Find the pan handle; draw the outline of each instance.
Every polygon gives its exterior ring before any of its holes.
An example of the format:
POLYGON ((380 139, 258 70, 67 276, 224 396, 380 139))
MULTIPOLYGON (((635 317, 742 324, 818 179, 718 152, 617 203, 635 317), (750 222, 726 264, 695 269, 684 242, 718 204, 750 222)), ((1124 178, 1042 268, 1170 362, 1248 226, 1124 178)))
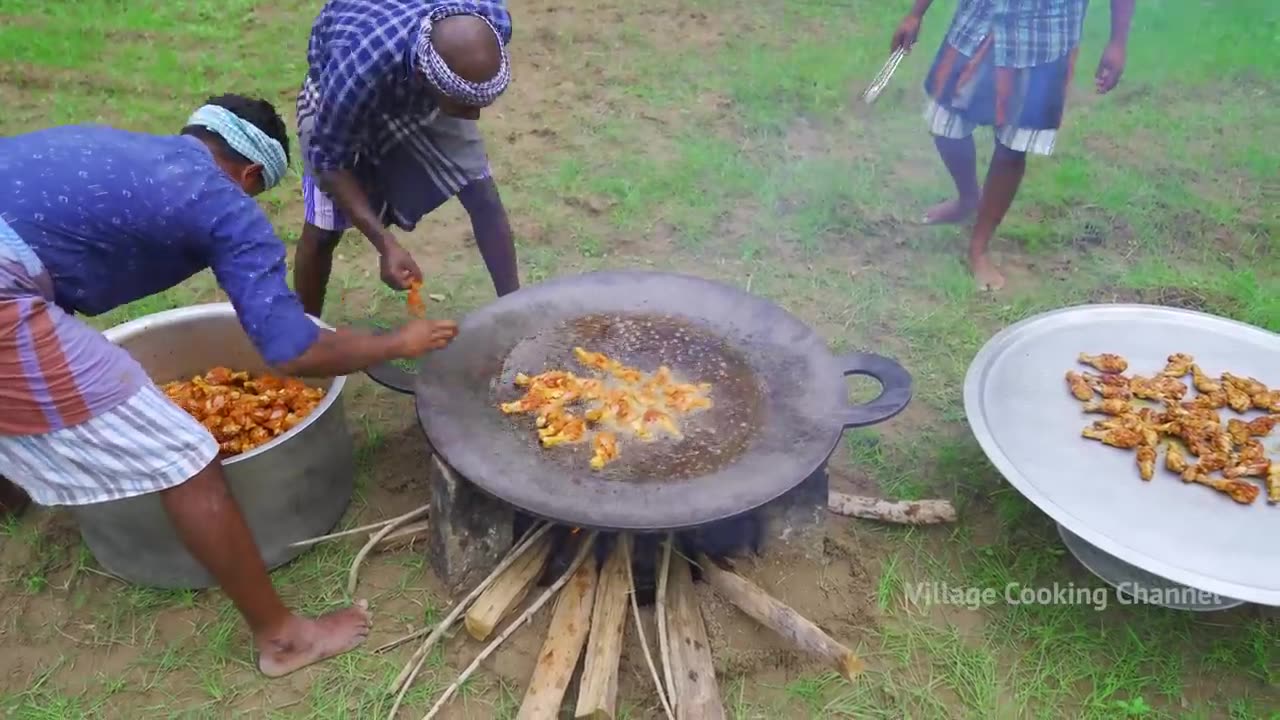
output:
POLYGON ((839 358, 843 376, 862 375, 872 377, 882 385, 881 393, 872 401, 859 405, 850 405, 841 411, 842 428, 864 427, 882 422, 899 414, 910 402, 912 395, 912 377, 896 360, 870 353, 850 353, 839 358))
MULTIPOLYGON (((362 371, 375 382, 391 390, 404 394, 412 395, 414 391, 415 376, 389 361, 370 366, 362 371)), ((375 334, 384 334, 390 330, 376 326, 369 326, 367 329, 375 334)))

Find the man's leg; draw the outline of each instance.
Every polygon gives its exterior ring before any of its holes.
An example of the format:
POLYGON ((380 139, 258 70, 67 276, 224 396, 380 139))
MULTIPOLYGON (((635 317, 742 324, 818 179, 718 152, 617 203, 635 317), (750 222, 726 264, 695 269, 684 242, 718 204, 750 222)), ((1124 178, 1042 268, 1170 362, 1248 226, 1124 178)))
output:
POLYGON ((997 141, 985 183, 982 189, 977 218, 970 241, 969 258, 972 271, 980 289, 997 290, 1003 287, 1005 280, 991 261, 988 250, 988 244, 1012 203, 1025 172, 1026 153, 1008 149, 997 141))
POLYGON ((0 475, 0 520, 20 515, 30 504, 30 498, 27 493, 15 484, 0 475))
POLYGON ((229 491, 219 462, 215 460, 187 481, 160 493, 163 506, 187 549, 214 577, 249 625, 259 654, 259 667, 264 674, 273 677, 281 676, 321 660, 349 651, 362 643, 369 632, 370 616, 364 603, 312 619, 293 614, 285 607, 272 585, 262 559, 238 506, 229 491))
POLYGON ((316 317, 320 317, 323 309, 327 286, 331 274, 333 253, 342 236, 342 230, 326 230, 307 222, 304 227, 295 252, 294 281, 294 288, 301 301, 306 312, 316 317))
POLYGON ((518 268, 513 236, 508 216, 492 176, 470 182, 459 193, 459 199, 469 214, 479 250, 485 263, 498 296, 509 294, 519 289, 518 268))
POLYGON ((957 189, 957 198, 936 205, 927 211, 924 220, 925 224, 950 224, 963 222, 969 218, 978 207, 980 202, 980 191, 976 170, 976 151, 972 134, 962 138, 950 138, 938 135, 933 135, 935 146, 957 189))

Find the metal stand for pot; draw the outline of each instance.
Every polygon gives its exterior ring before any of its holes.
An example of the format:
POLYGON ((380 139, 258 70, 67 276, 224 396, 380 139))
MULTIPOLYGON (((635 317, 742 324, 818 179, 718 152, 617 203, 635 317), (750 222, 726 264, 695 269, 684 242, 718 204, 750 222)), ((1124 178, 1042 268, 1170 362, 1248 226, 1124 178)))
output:
POLYGON ((1244 601, 1225 597, 1186 586, 1166 579, 1123 561, 1101 550, 1058 524, 1058 532, 1067 548, 1082 565, 1096 576, 1114 587, 1124 602, 1132 604, 1153 604, 1172 609, 1199 612, 1213 612, 1225 610, 1243 605, 1244 601))

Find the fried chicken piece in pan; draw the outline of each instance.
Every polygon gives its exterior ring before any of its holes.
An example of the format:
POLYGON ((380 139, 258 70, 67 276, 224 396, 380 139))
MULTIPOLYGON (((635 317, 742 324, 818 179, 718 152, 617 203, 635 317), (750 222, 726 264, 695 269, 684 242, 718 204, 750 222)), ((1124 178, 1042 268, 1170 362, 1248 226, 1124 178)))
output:
POLYGON ((1280 502, 1280 464, 1273 463, 1268 470, 1265 481, 1267 492, 1268 503, 1274 504, 1280 502))
POLYGON ((1118 355, 1109 353, 1103 353, 1095 355, 1089 355, 1082 352, 1078 357, 1079 362, 1091 366, 1100 371, 1106 373, 1122 373, 1126 371, 1128 367, 1128 362, 1122 357, 1118 355))
POLYGON ((1187 375, 1194 363, 1194 357, 1183 353, 1175 353, 1168 357, 1166 366, 1161 373, 1162 376, 1174 378, 1181 378, 1187 375))
POLYGON ((594 469, 599 470, 617 458, 619 453, 617 438, 611 431, 600 431, 592 439, 593 454, 589 464, 594 469))
POLYGON ((1095 394, 1094 390, 1080 373, 1073 371, 1067 371, 1065 377, 1066 381, 1069 387, 1071 394, 1078 400, 1083 402, 1091 400, 1095 394))
POLYGON ((1227 400, 1227 405, 1234 411, 1238 413, 1246 413, 1252 406, 1252 399, 1248 393, 1239 387, 1230 383, 1224 382, 1223 387, 1227 400))
POLYGON ((1083 407, 1084 412, 1089 413, 1097 413, 1114 416, 1122 416, 1130 413, 1134 410, 1128 401, 1120 399, 1104 399, 1087 402, 1083 407))
POLYGON ((1096 440, 1113 447, 1124 449, 1133 449, 1143 444, 1144 438, 1140 431, 1124 427, 1116 427, 1108 429, 1104 429, 1093 427, 1087 427, 1082 430, 1082 436, 1086 438, 1096 440))
POLYGON ((1194 386, 1199 393, 1211 394, 1216 393, 1222 390, 1222 383, 1218 380, 1207 375, 1202 370, 1198 365, 1192 364, 1191 371, 1194 386))
POLYGON ((1153 446, 1143 445, 1137 448, 1136 454, 1136 458, 1140 476, 1144 481, 1148 481, 1152 479, 1154 473, 1156 461, 1156 450, 1153 446))
POLYGON ((1180 445, 1175 442, 1168 443, 1165 459, 1165 466, 1167 470, 1178 474, 1182 474, 1187 470, 1189 466, 1184 453, 1180 445))

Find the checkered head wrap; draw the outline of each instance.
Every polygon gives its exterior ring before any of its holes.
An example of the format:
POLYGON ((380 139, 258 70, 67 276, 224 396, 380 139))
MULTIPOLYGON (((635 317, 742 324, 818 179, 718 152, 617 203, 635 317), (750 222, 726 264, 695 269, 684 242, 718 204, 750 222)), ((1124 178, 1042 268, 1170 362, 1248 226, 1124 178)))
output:
POLYGON ((501 53, 500 67, 495 76, 484 82, 474 83, 459 76, 450 69, 445 61, 437 52, 431 42, 433 23, 453 15, 470 14, 465 6, 444 6, 431 11, 422 21, 415 49, 415 66, 436 89, 451 100, 470 107, 482 108, 493 104, 506 89, 511 79, 508 54, 500 34, 490 21, 479 15, 493 31, 501 53))

